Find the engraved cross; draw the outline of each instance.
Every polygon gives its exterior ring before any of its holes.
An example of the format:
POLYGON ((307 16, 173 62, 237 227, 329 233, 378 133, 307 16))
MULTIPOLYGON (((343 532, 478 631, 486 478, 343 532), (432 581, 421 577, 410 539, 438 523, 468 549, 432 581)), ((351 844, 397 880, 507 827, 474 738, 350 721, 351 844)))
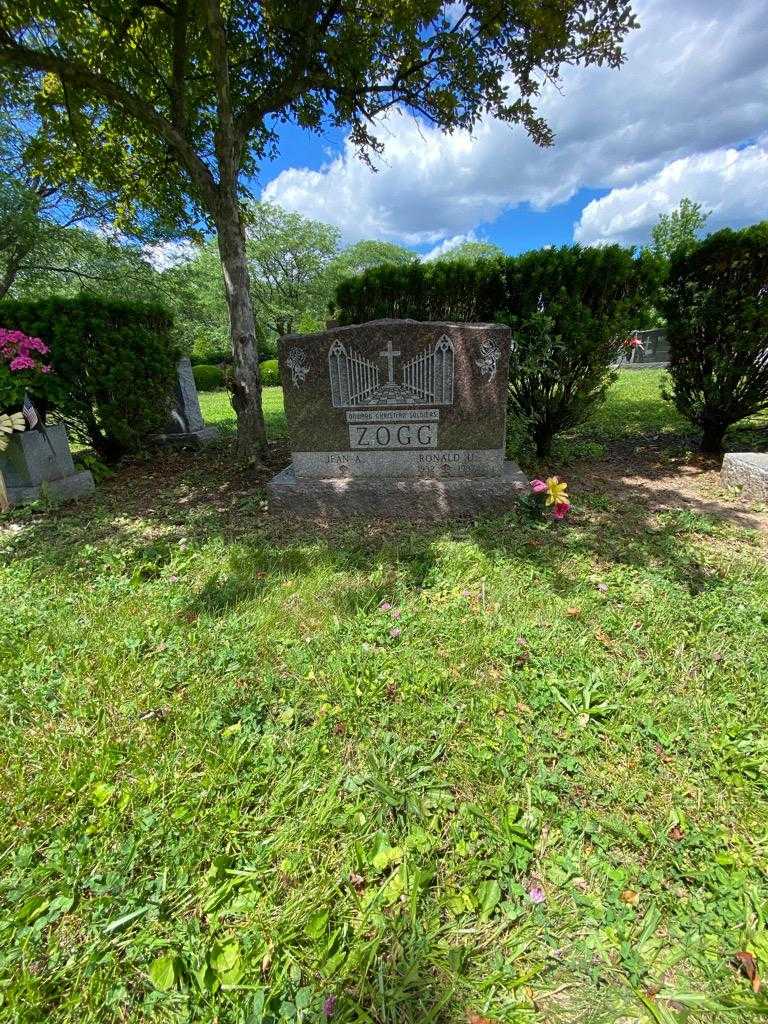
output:
POLYGON ((400 351, 393 351, 392 341, 390 338, 387 343, 387 350, 384 350, 379 353, 379 357, 385 357, 388 362, 388 384, 394 384, 394 359, 402 354, 400 351))

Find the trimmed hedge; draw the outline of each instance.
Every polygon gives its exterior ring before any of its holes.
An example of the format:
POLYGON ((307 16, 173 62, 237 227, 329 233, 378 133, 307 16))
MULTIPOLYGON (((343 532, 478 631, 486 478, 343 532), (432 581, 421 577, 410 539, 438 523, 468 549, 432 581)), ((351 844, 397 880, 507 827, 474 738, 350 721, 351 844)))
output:
POLYGON ((710 236, 689 251, 676 254, 672 259, 664 300, 670 355, 671 392, 667 396, 681 413, 700 429, 702 450, 715 453, 721 450, 727 427, 768 407, 768 221, 739 231, 724 229, 710 236))
POLYGON ((193 366, 192 371, 198 391, 211 391, 223 388, 224 384, 224 375, 222 370, 218 365, 199 364, 193 366))
POLYGON ((218 366, 225 365, 229 365, 233 362, 233 358, 231 350, 218 349, 220 350, 209 350, 205 351, 200 354, 191 354, 190 359, 192 366, 207 365, 214 365, 218 366))
POLYGON ((336 290, 336 303, 339 309, 338 320, 343 326, 383 318, 462 322, 487 322, 496 319, 498 312, 507 308, 505 270, 508 259, 483 259, 473 263, 458 261, 420 262, 398 266, 386 264, 340 282, 336 290))
POLYGON ((108 301, 88 296, 73 298, 52 298, 41 301, 0 301, 0 324, 42 338, 51 348, 51 360, 59 386, 55 411, 66 423, 75 438, 91 445, 101 458, 110 461, 139 448, 144 438, 164 426, 174 393, 178 352, 171 338, 171 317, 162 307, 137 303, 108 301))
POLYGON ((276 386, 280 385, 280 378, 279 367, 277 359, 269 359, 264 361, 260 364, 261 382, 263 386, 276 386))

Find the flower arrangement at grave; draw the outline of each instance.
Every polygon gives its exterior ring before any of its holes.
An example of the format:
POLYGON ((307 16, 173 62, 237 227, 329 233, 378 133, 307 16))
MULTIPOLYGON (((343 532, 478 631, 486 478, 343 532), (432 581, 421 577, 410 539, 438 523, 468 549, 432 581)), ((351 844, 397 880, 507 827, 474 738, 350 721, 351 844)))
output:
POLYGON ((55 402, 59 389, 49 357, 51 351, 42 339, 30 336, 19 330, 11 330, 0 327, 0 406, 8 417, 21 410, 26 397, 34 403, 38 413, 42 417, 49 405, 55 402))
POLYGON ((551 476, 545 481, 537 478, 531 481, 531 492, 540 512, 545 512, 549 509, 554 520, 561 521, 565 518, 571 507, 571 503, 567 493, 568 484, 561 481, 558 476, 551 476))
POLYGON ((630 336, 623 342, 624 354, 628 361, 633 361, 635 356, 639 353, 645 353, 645 347, 637 331, 630 336))

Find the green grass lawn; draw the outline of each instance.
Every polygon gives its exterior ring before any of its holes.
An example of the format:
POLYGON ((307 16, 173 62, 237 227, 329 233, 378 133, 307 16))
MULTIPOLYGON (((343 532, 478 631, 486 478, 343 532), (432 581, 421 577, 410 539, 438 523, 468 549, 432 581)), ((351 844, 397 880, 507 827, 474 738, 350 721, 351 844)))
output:
MULTIPOLYGON (((198 454, 171 454, 121 471, 82 506, 0 517, 0 695, 0 1020, 18 1022, 314 1022, 396 1024, 748 1020, 768 1004, 733 967, 733 953, 750 950, 768 975, 768 564, 764 537, 689 511, 664 511, 609 498, 580 501, 563 529, 515 514, 470 525, 317 527, 271 521, 260 488, 233 467, 227 446, 198 454)), ((658 374, 624 374, 603 411, 571 440, 606 444, 651 421, 645 432, 677 437, 687 429, 658 398, 658 374)), ((202 396, 207 418, 232 422, 225 394, 202 396)), ((265 399, 271 435, 285 433, 278 388, 265 399)))
MULTIPOLYGON (((234 434, 236 427, 236 420, 228 392, 222 391, 200 393, 201 409, 206 422, 217 425, 225 434, 234 434)), ((263 411, 270 438, 284 437, 288 429, 283 409, 282 387, 268 387, 263 389, 263 411)))

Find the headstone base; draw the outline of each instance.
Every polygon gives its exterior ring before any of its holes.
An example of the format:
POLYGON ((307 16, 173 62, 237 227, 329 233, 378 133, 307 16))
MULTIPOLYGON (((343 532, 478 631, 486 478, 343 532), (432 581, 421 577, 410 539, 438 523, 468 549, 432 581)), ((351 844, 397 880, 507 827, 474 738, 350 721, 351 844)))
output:
POLYGON ((721 473, 721 482, 726 486, 741 486, 743 496, 760 501, 768 501, 768 453, 729 453, 724 456, 721 473))
POLYGON ((270 511, 312 518, 344 518, 353 517, 424 520, 440 520, 453 517, 472 517, 484 514, 498 514, 511 510, 521 495, 529 492, 529 481, 515 463, 505 461, 502 476, 479 478, 408 479, 350 477, 346 478, 297 478, 291 465, 275 476, 268 484, 270 511))
POLYGON ((0 475, 0 512, 16 506, 27 504, 43 499, 57 503, 73 500, 95 492, 95 483, 91 471, 82 471, 61 479, 43 482, 34 486, 26 486, 8 487, 3 484, 2 475, 0 475))
POLYGON ((217 441, 219 437, 219 430, 215 427, 205 427, 199 430, 182 433, 170 433, 155 435, 149 439, 159 445, 170 447, 184 447, 203 448, 217 441))

